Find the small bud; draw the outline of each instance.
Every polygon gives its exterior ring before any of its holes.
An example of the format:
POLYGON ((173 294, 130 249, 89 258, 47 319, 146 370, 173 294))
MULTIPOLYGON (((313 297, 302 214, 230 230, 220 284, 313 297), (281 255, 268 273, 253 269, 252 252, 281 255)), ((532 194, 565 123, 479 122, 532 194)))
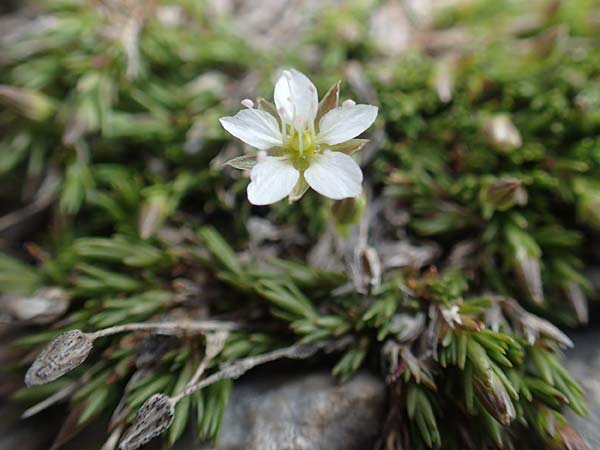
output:
POLYGON ((36 91, 4 85, 0 85, 0 103, 6 106, 16 112, 34 121, 40 122, 49 118, 54 113, 54 107, 50 99, 41 93, 36 91))
POLYGON ((526 191, 521 186, 521 182, 517 179, 511 178, 509 179, 503 179, 492 181, 483 187, 480 192, 480 200, 484 213, 484 217, 490 218, 494 210, 501 211, 505 211, 517 204, 523 205, 527 199, 526 191))
POLYGON ((487 411, 502 425, 507 426, 516 418, 516 411, 509 395, 503 383, 493 371, 488 371, 486 377, 475 376, 474 382, 474 386, 478 396, 487 411))
POLYGON ((161 434, 170 427, 174 419, 175 405, 171 398, 163 394, 156 394, 146 400, 138 411, 131 426, 124 435, 119 445, 119 450, 135 450, 161 434))
POLYGON ((483 130, 485 136, 489 144, 496 149, 502 152, 509 152, 522 146, 522 140, 520 132, 512 122, 508 115, 500 114, 488 119, 485 124, 483 130))
POLYGON ((354 100, 350 99, 343 101, 342 106, 345 108, 350 108, 354 106, 356 106, 356 102, 354 100))
POLYGON ((64 314, 69 307, 70 301, 68 296, 63 289, 56 287, 46 287, 38 290, 33 294, 29 296, 14 295, 6 294, 0 298, 0 310, 3 310, 16 320, 23 322, 29 322, 37 324, 46 324, 52 322, 64 314))
POLYGON ((27 386, 32 386, 44 384, 55 380, 82 364, 86 359, 93 347, 93 342, 90 336, 77 329, 68 331, 60 335, 51 342, 39 355, 28 370, 25 377, 25 382, 27 386))

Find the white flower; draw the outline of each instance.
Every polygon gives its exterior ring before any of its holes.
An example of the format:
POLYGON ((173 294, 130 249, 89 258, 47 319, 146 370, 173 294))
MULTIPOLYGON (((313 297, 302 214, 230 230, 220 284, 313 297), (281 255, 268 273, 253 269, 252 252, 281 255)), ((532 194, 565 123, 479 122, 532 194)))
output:
POLYGON ((367 140, 353 139, 371 126, 377 117, 378 108, 370 105, 358 105, 349 99, 338 108, 339 82, 333 86, 319 104, 316 86, 303 74, 293 69, 284 71, 276 83, 274 92, 275 106, 261 99, 258 110, 250 99, 241 103, 248 108, 231 117, 220 118, 221 125, 230 133, 259 151, 256 157, 242 156, 229 162, 234 168, 251 169, 251 181, 247 190, 249 202, 256 205, 267 205, 278 201, 288 196, 291 201, 297 200, 305 193, 309 186, 322 195, 335 200, 359 196, 361 192, 363 176, 361 169, 349 154, 363 147, 367 140))

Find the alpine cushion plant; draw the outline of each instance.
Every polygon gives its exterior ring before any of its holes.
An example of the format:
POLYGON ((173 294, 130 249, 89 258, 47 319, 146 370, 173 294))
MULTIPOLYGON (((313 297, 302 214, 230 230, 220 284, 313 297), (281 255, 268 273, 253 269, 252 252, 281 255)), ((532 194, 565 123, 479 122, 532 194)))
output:
POLYGON ((289 196, 290 202, 300 199, 310 186, 321 195, 336 200, 358 197, 362 191, 363 174, 359 166, 349 154, 363 147, 366 141, 355 138, 370 127, 377 117, 378 108, 372 105, 358 104, 351 100, 345 101, 342 106, 338 106, 339 92, 339 82, 334 85, 319 104, 317 89, 310 79, 295 69, 283 71, 275 86, 274 94, 275 106, 262 99, 258 103, 262 109, 255 108, 251 100, 247 99, 241 102, 246 108, 232 117, 224 117, 219 120, 227 132, 260 151, 254 156, 244 156, 231 160, 228 164, 241 169, 251 169, 250 175, 251 181, 247 189, 248 199, 254 205, 269 205, 289 196))

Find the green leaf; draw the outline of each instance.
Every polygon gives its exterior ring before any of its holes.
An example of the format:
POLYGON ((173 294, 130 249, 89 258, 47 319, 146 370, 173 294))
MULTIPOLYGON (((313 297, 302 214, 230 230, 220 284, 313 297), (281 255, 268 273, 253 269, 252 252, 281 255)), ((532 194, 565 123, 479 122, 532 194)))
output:
POLYGON ((38 270, 31 266, 17 259, 4 254, 0 253, 0 292, 20 294, 30 294, 42 286, 42 276, 38 270))
POLYGON ((78 419, 78 424, 84 424, 102 412, 102 411, 107 405, 111 397, 112 390, 112 386, 103 386, 91 392, 85 401, 85 407, 78 419))
POLYGON ((206 226, 208 227, 203 227, 198 231, 198 235, 202 241, 207 247, 213 256, 228 270, 239 276, 242 272, 242 267, 236 255, 231 248, 216 230, 212 227, 206 226))
POLYGON ((83 203, 87 193, 93 184, 93 180, 87 164, 79 161, 72 164, 68 167, 62 189, 60 200, 60 207, 62 212, 69 214, 74 214, 79 211, 83 203))
POLYGON ((199 434, 202 439, 210 439, 215 440, 220 432, 223 416, 231 393, 232 385, 231 380, 222 380, 205 389, 203 393, 203 405, 201 418, 199 415, 199 434))

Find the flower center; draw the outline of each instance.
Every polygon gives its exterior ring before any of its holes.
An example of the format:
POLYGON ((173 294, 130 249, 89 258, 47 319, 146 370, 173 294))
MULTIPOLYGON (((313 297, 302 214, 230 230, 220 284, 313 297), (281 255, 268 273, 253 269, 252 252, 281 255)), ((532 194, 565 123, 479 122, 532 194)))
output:
POLYGON ((288 152, 294 166, 299 170, 304 170, 308 168, 315 154, 320 152, 319 145, 315 144, 312 132, 308 129, 306 129, 300 133, 295 129, 290 127, 291 128, 287 137, 284 147, 288 152))

